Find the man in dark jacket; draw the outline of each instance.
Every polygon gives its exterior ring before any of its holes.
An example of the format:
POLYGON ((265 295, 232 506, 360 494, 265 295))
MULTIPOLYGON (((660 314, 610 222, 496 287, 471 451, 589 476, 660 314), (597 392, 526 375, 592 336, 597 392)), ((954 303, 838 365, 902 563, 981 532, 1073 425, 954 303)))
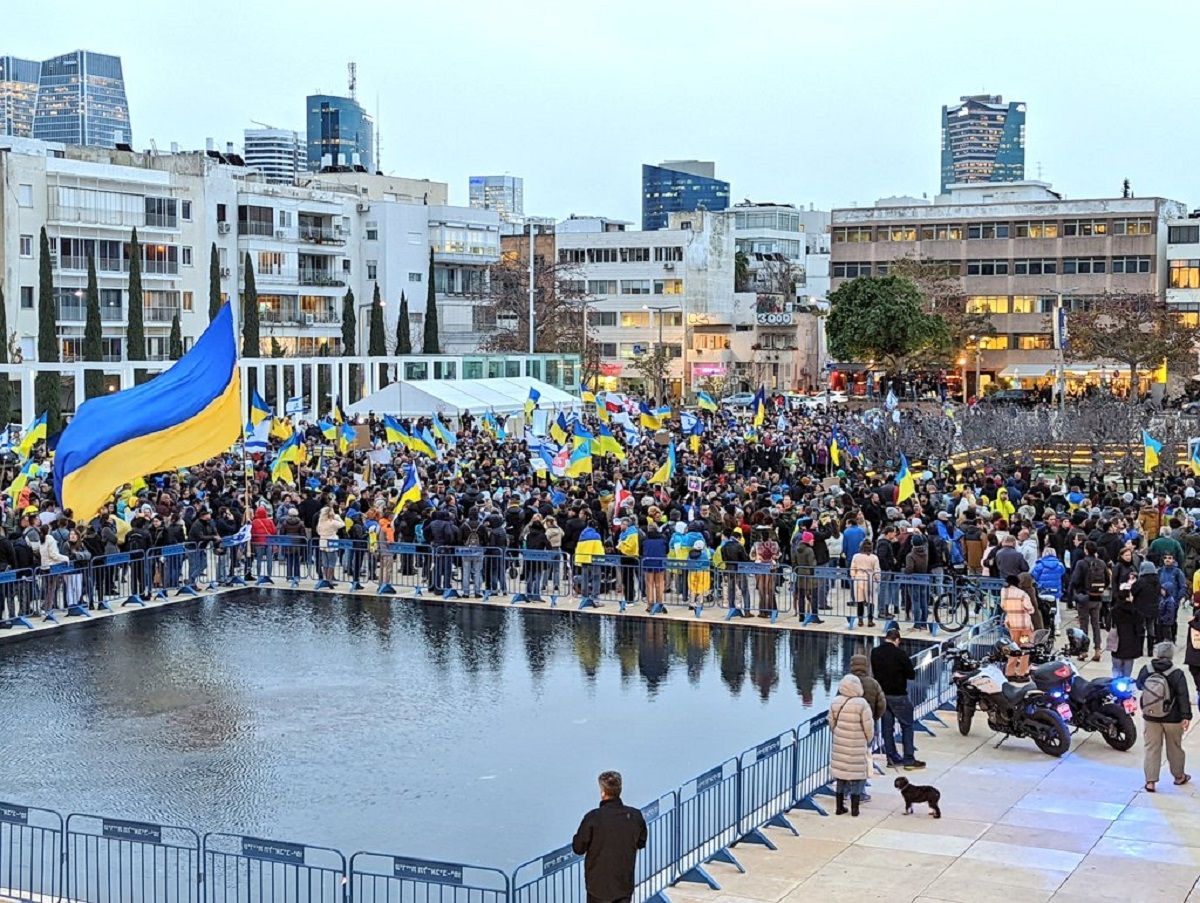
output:
POLYGON ((925 763, 915 759, 913 724, 914 709, 908 694, 908 681, 916 678, 915 670, 911 658, 900 649, 900 631, 893 627, 887 631, 884 642, 874 648, 870 655, 871 671, 884 692, 886 703, 886 709, 882 717, 882 731, 884 748, 889 764, 896 766, 902 765, 907 771, 925 767, 925 763), (895 727, 898 722, 901 728, 903 749, 903 758, 897 750, 895 740, 895 727))
POLYGON ((622 778, 617 771, 605 771, 599 775, 600 805, 586 814, 573 838, 572 847, 576 854, 585 856, 584 873, 588 903, 626 903, 631 900, 635 886, 634 875, 637 851, 646 848, 647 828, 642 814, 638 809, 624 805, 621 800, 622 778))
POLYGON ((894 525, 888 524, 882 528, 882 535, 876 540, 874 550, 880 562, 879 615, 884 618, 890 617, 896 609, 898 586, 891 575, 899 571, 900 567, 896 557, 896 529, 894 525))
POLYGON ((1192 715, 1192 709, 1188 685, 1183 670, 1173 665, 1174 644, 1162 641, 1153 648, 1153 660, 1142 668, 1137 679, 1137 686, 1142 690, 1141 705, 1143 711, 1145 756, 1144 761, 1145 789, 1149 792, 1155 791, 1161 768, 1162 751, 1165 744, 1168 764, 1176 785, 1187 784, 1191 777, 1185 772, 1185 753, 1182 747, 1182 738, 1189 728, 1192 715), (1156 679, 1159 674, 1166 679, 1167 698, 1163 699, 1157 692, 1162 682, 1156 679), (1148 691, 1147 684, 1152 675, 1156 676, 1155 686, 1148 691), (1159 705, 1155 707, 1151 695, 1159 700, 1159 705), (1150 714, 1157 708, 1161 708, 1161 714, 1150 714))
POLYGON ((748 576, 744 573, 738 573, 739 565, 749 562, 749 556, 744 546, 734 534, 732 529, 727 528, 723 531, 724 538, 719 550, 724 568, 726 572, 725 576, 728 608, 732 610, 737 608, 736 602, 737 592, 741 593, 743 602, 742 615, 746 617, 750 615, 750 601, 748 576))

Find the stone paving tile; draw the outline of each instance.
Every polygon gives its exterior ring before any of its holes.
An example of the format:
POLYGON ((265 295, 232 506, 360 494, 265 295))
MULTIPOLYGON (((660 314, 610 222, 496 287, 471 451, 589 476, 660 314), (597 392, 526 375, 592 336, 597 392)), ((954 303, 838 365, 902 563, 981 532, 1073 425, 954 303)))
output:
POLYGON ((1066 894, 1077 895, 1078 899, 1134 901, 1138 903, 1176 903, 1185 899, 1200 877, 1200 869, 1195 867, 1158 862, 1152 864, 1130 859, 1124 854, 1113 856, 1093 853, 1086 857, 1059 890, 1066 894))
POLYGON ((878 827, 869 831, 856 841, 856 846, 878 848, 888 850, 915 852, 954 856, 962 855, 974 840, 970 838, 944 834, 921 833, 878 827))
POLYGON ((1083 853, 1055 849, 1024 846, 993 841, 984 839, 974 843, 963 853, 963 858, 993 863, 1019 863, 1022 868, 1028 867, 1041 870, 1069 872, 1079 865, 1084 857, 1083 853))
POLYGON ((1101 832, 1074 829, 1064 830, 1050 830, 1042 828, 1007 824, 996 824, 987 829, 980 839, 992 843, 1015 847, 1025 847, 1085 854, 1093 847, 1099 838, 1101 832))
POLYGON ((961 858, 956 861, 925 889, 925 894, 930 897, 955 903, 1011 903, 1015 900, 1026 901, 1044 901, 1049 899, 1066 880, 1071 872, 1028 867, 1020 865, 961 858))

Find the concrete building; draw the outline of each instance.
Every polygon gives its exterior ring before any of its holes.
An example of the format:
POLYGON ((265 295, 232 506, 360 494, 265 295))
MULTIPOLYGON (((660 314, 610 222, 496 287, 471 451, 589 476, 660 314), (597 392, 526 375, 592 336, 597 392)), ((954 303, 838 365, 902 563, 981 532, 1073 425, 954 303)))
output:
POLYGON ((32 137, 41 67, 39 62, 10 56, 0 56, 0 134, 28 138, 32 137))
POLYGON ((497 211, 503 222, 518 222, 524 217, 523 196, 523 178, 502 175, 498 176, 469 176, 469 205, 473 208, 497 211))
POLYGON ((132 143, 132 131, 120 57, 80 50, 42 61, 40 69, 33 137, 41 140, 65 144, 106 147, 132 143))
POLYGON ((642 229, 648 231, 666 228, 671 213, 701 210, 718 211, 726 209, 729 204, 729 183, 715 179, 715 164, 710 161, 686 160, 667 160, 656 166, 644 164, 642 168, 642 229))
POLYGON ((942 106, 941 191, 945 193, 951 185, 980 182, 1011 182, 1025 180, 1025 127, 1026 105, 1020 102, 1005 103, 1000 95, 972 95, 961 97, 959 104, 942 106))
MULTIPOLYGON (((1053 345, 1052 317, 1060 301, 1069 310, 1086 306, 1090 298, 1110 292, 1147 293, 1161 298, 1167 286, 1167 225, 1185 216, 1180 202, 1154 197, 1067 200, 1042 182, 956 186, 930 203, 833 210, 831 224, 833 289, 854 277, 886 275, 893 261, 909 256, 936 262, 960 280, 968 310, 988 315, 997 334, 980 338, 977 349, 962 349, 967 373, 976 366, 981 378, 967 378, 971 395, 992 382, 1024 386, 1044 385, 1056 369, 1058 354, 1053 345)), ((1093 379, 1104 364, 1070 364, 1067 378, 1077 380, 1093 379)))
POLYGON ((1185 325, 1200 330, 1200 210, 1195 210, 1188 214, 1168 221, 1166 261, 1167 277, 1166 302, 1185 325))
POLYGON ((306 98, 306 140, 308 169, 316 171, 327 165, 353 168, 360 165, 367 173, 375 173, 374 120, 355 98, 316 94, 306 98))
POLYGON ((244 130, 244 148, 243 159, 248 168, 258 172, 263 181, 274 184, 294 185, 305 159, 304 146, 298 133, 291 130, 266 127, 244 130))

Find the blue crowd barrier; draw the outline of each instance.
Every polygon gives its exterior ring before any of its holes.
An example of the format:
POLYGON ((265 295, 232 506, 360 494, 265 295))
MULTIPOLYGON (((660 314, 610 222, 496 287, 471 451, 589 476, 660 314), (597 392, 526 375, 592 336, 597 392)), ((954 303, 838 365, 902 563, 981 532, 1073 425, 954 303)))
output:
POLYGON ((781 827, 796 832, 784 815, 795 803, 794 782, 797 742, 795 730, 788 730, 744 752, 739 759, 739 842, 761 843, 771 849, 775 849, 773 842, 761 831, 763 827, 781 827))
POLYGON ((497 869, 461 863, 451 863, 369 852, 357 852, 350 858, 349 885, 349 899, 355 903, 406 903, 411 900, 426 903, 506 903, 509 898, 509 879, 505 873, 497 869))
POLYGON ((346 859, 339 851, 323 847, 230 834, 207 833, 203 841, 203 870, 205 886, 204 903, 273 903, 278 900, 293 903, 344 903, 346 859))
POLYGON ((824 815, 824 811, 814 800, 815 796, 823 792, 831 781, 830 762, 832 736, 827 711, 813 716, 800 723, 795 730, 796 740, 794 798, 795 807, 812 809, 824 815))
POLYGON ((681 785, 678 791, 679 807, 676 881, 703 883, 715 891, 721 888, 704 866, 711 862, 717 861, 735 865, 741 872, 745 871, 729 849, 739 840, 738 825, 739 821, 738 798, 740 778, 737 759, 730 759, 681 785))
POLYGON ((420 595, 429 586, 432 564, 432 549, 429 545, 398 541, 380 543, 377 553, 380 559, 378 589, 380 594, 420 595))
POLYGON ((61 893, 62 819, 57 812, 40 808, 0 802, 0 899, 35 900, 58 901, 61 893))
POLYGON ((636 897, 643 901, 666 901, 662 893, 678 879, 679 806, 677 793, 673 791, 643 807, 641 811, 647 827, 647 839, 645 847, 637 857, 635 868, 636 897))
POLYGON ((84 903, 198 903, 201 894, 200 867, 201 850, 199 834, 189 828, 75 813, 67 816, 65 837, 65 894, 67 899, 84 903))
POLYGON ((576 855, 570 843, 521 865, 514 870, 511 881, 513 903, 586 903, 586 894, 584 884, 583 857, 576 855))

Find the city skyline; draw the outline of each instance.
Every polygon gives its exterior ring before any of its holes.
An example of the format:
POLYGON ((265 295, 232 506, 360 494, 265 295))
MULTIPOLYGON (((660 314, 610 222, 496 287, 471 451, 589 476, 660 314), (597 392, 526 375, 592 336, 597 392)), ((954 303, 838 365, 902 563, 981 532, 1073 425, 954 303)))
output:
POLYGON ((280 3, 247 8, 216 1, 210 15, 188 26, 186 46, 173 26, 144 23, 134 40, 118 10, 99 15, 83 3, 48 30, 40 12, 23 7, 8 14, 4 53, 26 59, 45 59, 71 45, 122 57, 130 109, 138 122, 134 146, 203 148, 205 138, 238 142, 255 120, 303 132, 306 95, 347 93, 346 62, 358 63, 358 99, 378 123, 384 172, 447 182, 453 203, 467 204, 467 177, 480 172, 520 174, 526 181, 525 211, 533 215, 597 214, 638 221, 641 165, 678 157, 713 160, 731 187, 730 200, 778 201, 822 208, 871 205, 878 196, 936 194, 939 184, 941 107, 966 94, 999 93, 1029 103, 1026 178, 1044 179, 1071 198, 1117 196, 1126 177, 1138 195, 1160 194, 1200 207, 1200 177, 1184 166, 1177 148, 1190 146, 1198 129, 1176 115, 1183 63, 1148 55, 1163 35, 1200 16, 1175 4, 1152 2, 1120 27, 1125 64, 1096 68, 1094 53, 1110 39, 1116 4, 1096 4, 1083 24, 1065 10, 1014 2, 1003 21, 966 9, 947 19, 936 2, 917 2, 900 11, 869 1, 838 7, 756 3, 752 19, 774 18, 804 29, 807 38, 795 54, 770 52, 759 31, 724 28, 715 14, 735 11, 725 3, 663 3, 660 12, 673 21, 671 33, 630 27, 636 5, 618 2, 602 14, 537 3, 538 34, 513 19, 478 28, 483 4, 431 9, 406 7, 371 11, 372 29, 328 30, 313 15, 276 16, 280 3), (389 37, 398 30, 437 38, 393 52, 389 37), (1154 79, 1117 77, 1139 61, 1154 67, 1154 79), (516 57, 531 77, 509 83, 502 75, 516 57), (595 52, 610 62, 601 75, 580 62, 595 52), (937 47, 939 65, 923 70, 918 62, 927 48, 937 47), (866 11, 880 27, 860 31, 856 25, 866 11), (232 31, 222 24, 236 12, 241 25, 232 31), (1122 111, 1116 128, 1103 109, 1122 111), (439 50, 454 45, 452 64, 439 50), (1038 28, 1027 24, 1036 9, 1038 28))

